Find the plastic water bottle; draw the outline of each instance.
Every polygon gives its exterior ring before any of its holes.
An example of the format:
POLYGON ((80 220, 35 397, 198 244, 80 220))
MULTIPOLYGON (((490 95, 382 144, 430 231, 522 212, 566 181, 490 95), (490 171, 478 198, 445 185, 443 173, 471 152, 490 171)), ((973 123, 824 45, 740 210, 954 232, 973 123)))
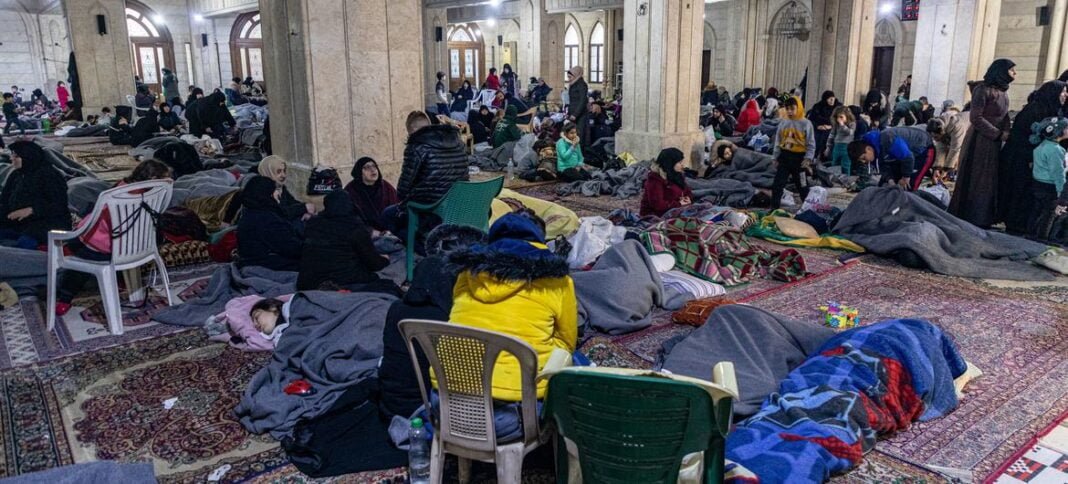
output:
POLYGON ((52 126, 50 118, 46 117, 41 117, 41 128, 42 134, 48 134, 52 132, 52 126))
POLYGON ((430 482, 430 444, 429 435, 421 418, 415 418, 411 420, 411 425, 409 439, 409 479, 411 484, 425 484, 430 482))
POLYGON ((509 159, 506 170, 507 180, 511 181, 516 179, 514 173, 515 169, 515 165, 513 159, 509 159))

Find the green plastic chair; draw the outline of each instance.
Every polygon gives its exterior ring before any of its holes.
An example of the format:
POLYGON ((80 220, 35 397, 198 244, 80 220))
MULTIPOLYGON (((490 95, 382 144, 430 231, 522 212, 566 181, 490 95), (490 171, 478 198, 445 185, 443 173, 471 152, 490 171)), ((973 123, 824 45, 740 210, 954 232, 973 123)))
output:
MULTIPOLYGON (((557 483, 567 483, 569 466, 565 437, 577 447, 583 483, 676 483, 684 455, 697 452, 704 452, 704 483, 723 483, 725 442, 731 423, 732 403, 737 393, 732 366, 729 366, 730 385, 716 386, 717 398, 713 398, 707 390, 694 384, 653 376, 632 376, 590 371, 565 371, 550 377, 544 417, 555 422, 557 433, 557 483)), ((722 369, 717 367, 716 374, 722 374, 722 369)))
POLYGON ((456 182, 442 199, 432 204, 407 203, 408 219, 406 258, 406 281, 412 281, 415 262, 415 243, 420 214, 435 214, 446 224, 471 226, 484 231, 488 229, 492 200, 498 196, 504 186, 504 176, 481 182, 456 182))

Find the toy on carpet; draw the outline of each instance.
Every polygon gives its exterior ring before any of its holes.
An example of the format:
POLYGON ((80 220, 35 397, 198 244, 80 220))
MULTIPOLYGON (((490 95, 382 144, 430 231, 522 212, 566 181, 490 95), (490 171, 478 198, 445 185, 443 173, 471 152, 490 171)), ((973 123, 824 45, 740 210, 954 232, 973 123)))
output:
POLYGON ((824 324, 832 328, 839 329, 849 329, 856 326, 861 322, 858 316, 859 312, 857 309, 846 306, 834 301, 831 301, 826 304, 819 307, 823 314, 823 320, 824 324))

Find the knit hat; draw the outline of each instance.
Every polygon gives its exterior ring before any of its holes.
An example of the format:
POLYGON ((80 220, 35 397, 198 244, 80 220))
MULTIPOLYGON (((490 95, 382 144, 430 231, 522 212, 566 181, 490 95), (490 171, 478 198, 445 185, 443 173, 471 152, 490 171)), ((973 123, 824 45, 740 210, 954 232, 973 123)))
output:
POLYGON ((1068 128, 1068 118, 1058 117, 1047 118, 1040 122, 1033 123, 1031 128, 1032 134, 1029 140, 1031 143, 1036 145, 1040 143, 1044 140, 1054 140, 1063 135, 1064 131, 1068 128))

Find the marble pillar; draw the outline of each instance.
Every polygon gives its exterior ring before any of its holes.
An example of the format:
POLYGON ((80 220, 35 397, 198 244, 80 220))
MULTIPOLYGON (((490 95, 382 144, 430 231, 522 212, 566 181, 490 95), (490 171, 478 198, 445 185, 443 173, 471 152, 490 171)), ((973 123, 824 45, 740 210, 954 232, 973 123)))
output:
POLYGON ((1068 15, 1068 0, 1055 0, 1053 8, 1051 12, 1051 23, 1049 29, 1049 40, 1046 46, 1046 56, 1043 80, 1048 80, 1057 79, 1062 71, 1066 66, 1063 60, 1068 60, 1068 52, 1065 52, 1063 43, 1065 39, 1064 31, 1066 23, 1066 15, 1068 15))
POLYGON ((303 193, 309 171, 320 166, 336 168, 345 182, 350 179, 349 173, 357 158, 368 155, 376 160, 385 178, 395 182, 400 174, 406 138, 405 119, 410 112, 424 110, 424 51, 421 0, 261 0, 266 62, 267 84, 271 86, 272 128, 273 151, 290 162, 290 185, 295 193, 303 193))
POLYGON ((811 103, 819 100, 822 92, 826 90, 834 91, 840 101, 847 105, 862 103, 862 99, 871 85, 872 57, 877 4, 876 0, 812 0, 814 25, 809 43, 811 50, 809 66, 807 101, 811 103))
POLYGON ((994 50, 998 27, 1001 4, 1000 0, 930 0, 922 2, 917 25, 916 52, 914 60, 912 92, 925 94, 932 105, 939 106, 945 100, 950 99, 962 104, 971 98, 966 82, 981 78, 994 58, 994 50))
POLYGON ((91 2, 83 0, 63 0, 64 13, 67 20, 71 44, 77 62, 84 113, 99 112, 103 106, 127 105, 126 96, 134 94, 134 70, 125 18, 125 0, 98 0, 91 2), (98 29, 97 14, 105 17, 106 34, 101 34, 98 29))
MULTIPOLYGON (((445 37, 448 31, 447 8, 424 8, 423 13, 423 49, 424 69, 423 73, 424 83, 424 104, 429 107, 437 105, 436 91, 436 72, 448 72, 449 64, 447 41, 445 37), (439 42, 436 38, 437 28, 441 28, 442 38, 439 42)), ((448 90, 448 76, 445 81, 448 90)))
POLYGON ((624 70, 623 93, 623 128, 616 136, 617 152, 629 152, 640 160, 655 158, 662 148, 673 147, 681 149, 692 166, 697 167, 702 160, 704 137, 698 126, 703 39, 703 3, 698 0, 666 0, 655 2, 640 0, 626 0, 624 4, 623 24, 624 34, 623 58, 624 70))

